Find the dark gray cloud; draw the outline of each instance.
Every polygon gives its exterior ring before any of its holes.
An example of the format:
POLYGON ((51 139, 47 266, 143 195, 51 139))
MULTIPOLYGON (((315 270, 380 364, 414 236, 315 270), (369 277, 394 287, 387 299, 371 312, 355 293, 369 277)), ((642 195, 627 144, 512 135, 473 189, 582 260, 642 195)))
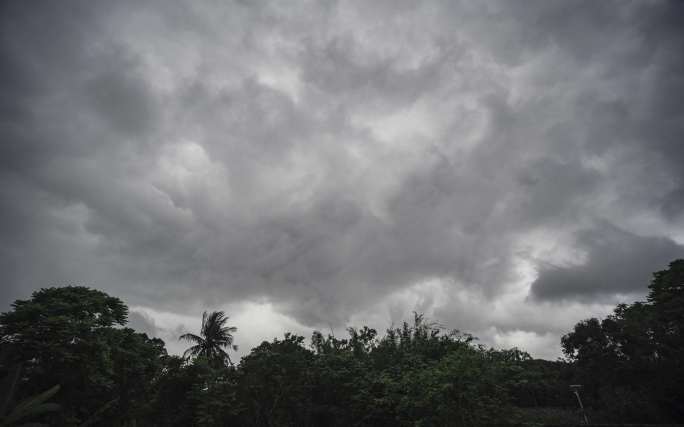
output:
POLYGON ((599 227, 576 232, 576 245, 584 252, 586 259, 584 263, 574 266, 566 266, 544 265, 540 266, 539 277, 533 282, 531 290, 534 297, 545 299, 577 298, 594 300, 598 298, 618 294, 643 294, 645 285, 649 283, 655 268, 665 269, 671 260, 684 257, 684 247, 665 237, 643 237, 605 224, 603 228, 599 227))
POLYGON ((0 139, 0 175, 2 306, 45 285, 75 283, 95 285, 149 310, 195 315, 204 306, 262 300, 304 325, 339 325, 385 309, 392 321, 399 311, 417 307, 502 343, 534 333, 543 342, 575 319, 604 309, 587 303, 643 293, 650 273, 682 254, 684 215, 684 109, 679 101, 684 93, 684 8, 679 2, 430 2, 338 2, 319 4, 152 2, 4 2, 0 14, 0 139), (564 321, 549 328, 532 313, 559 310, 566 306, 564 321), (491 307, 489 316, 468 307, 491 307), (507 300, 506 312, 496 311, 507 300))

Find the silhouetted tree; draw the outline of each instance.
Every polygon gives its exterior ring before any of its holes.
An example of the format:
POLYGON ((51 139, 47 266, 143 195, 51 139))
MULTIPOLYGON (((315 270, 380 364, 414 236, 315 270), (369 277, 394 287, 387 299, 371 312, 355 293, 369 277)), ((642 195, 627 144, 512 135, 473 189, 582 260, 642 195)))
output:
POLYGON ((190 356, 195 357, 200 356, 205 357, 213 366, 224 366, 226 361, 232 366, 232 361, 224 348, 231 349, 236 352, 238 346, 233 344, 234 338, 232 334, 238 330, 233 326, 226 326, 228 318, 223 311, 216 311, 209 313, 205 311, 203 315, 200 333, 199 336, 191 333, 187 333, 179 337, 180 340, 185 340, 195 344, 189 348, 184 353, 184 357, 190 356))
POLYGON ((609 316, 602 320, 594 318, 580 322, 561 340, 564 353, 577 367, 577 378, 587 386, 588 397, 606 413, 610 421, 631 422, 667 422, 684 420, 684 322, 684 259, 671 262, 668 269, 654 273, 646 302, 639 301, 632 304, 619 304, 609 316))
POLYGON ((139 417, 156 378, 160 375, 162 359, 166 356, 163 341, 140 334, 128 328, 121 328, 126 322, 128 309, 122 301, 103 292, 85 287, 69 286, 42 289, 33 293, 30 300, 17 300, 12 304, 13 310, 0 315, 0 346, 11 350, 12 363, 22 363, 23 373, 17 398, 21 399, 38 394, 58 384, 61 388, 54 398, 62 410, 50 418, 50 425, 73 425, 89 420, 96 422, 94 415, 105 417, 113 424, 135 420, 139 417))

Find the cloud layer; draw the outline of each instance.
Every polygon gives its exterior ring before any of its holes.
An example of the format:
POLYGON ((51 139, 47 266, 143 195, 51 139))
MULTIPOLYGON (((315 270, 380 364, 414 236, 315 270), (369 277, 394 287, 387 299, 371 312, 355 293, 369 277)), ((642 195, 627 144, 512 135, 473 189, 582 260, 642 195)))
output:
MULTIPOLYGON (((498 345, 536 345, 543 356, 557 355, 557 336, 582 317, 604 313, 615 301, 644 294, 651 272, 684 255, 684 35, 684 6, 678 2, 397 2, 255 3, 249 2, 85 2, 3 3, 0 15, 0 143, 1 267, 4 274, 0 303, 4 306, 40 287, 71 283, 92 284, 152 312, 197 316, 204 307, 268 305, 274 323, 284 315, 292 325, 339 328, 351 321, 396 321, 414 308, 430 313, 449 326, 469 330, 498 345)), ((153 318, 135 317, 141 329, 155 324, 153 318)), ((252 320, 265 316, 255 309, 252 320)))

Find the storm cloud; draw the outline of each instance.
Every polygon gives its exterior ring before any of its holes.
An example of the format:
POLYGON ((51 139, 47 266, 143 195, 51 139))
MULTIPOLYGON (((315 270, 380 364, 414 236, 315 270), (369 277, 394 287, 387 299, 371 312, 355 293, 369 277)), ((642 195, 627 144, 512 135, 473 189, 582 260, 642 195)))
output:
POLYGON ((47 1, 2 3, 0 14, 0 176, 2 307, 42 286, 88 284, 115 294, 137 309, 133 318, 139 328, 171 337, 185 320, 207 308, 227 308, 249 323, 248 307, 269 306, 272 314, 252 313, 292 327, 340 328, 351 322, 372 322, 380 328, 420 309, 448 326, 471 331, 494 345, 529 345, 546 358, 558 353, 558 336, 583 317, 603 314, 616 302, 645 295, 650 275, 684 253, 684 5, 680 2, 572 1, 352 2, 174 2, 47 1))

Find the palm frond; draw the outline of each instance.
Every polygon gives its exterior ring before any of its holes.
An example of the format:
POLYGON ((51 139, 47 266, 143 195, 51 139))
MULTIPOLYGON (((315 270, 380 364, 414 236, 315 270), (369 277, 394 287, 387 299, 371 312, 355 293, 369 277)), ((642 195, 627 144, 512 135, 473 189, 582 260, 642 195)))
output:
POLYGON ((200 355, 203 351, 204 348, 200 345, 196 345, 187 349, 183 354, 183 358, 188 358, 186 357, 190 356, 194 357, 200 355))
POLYGON ((187 333, 182 335, 179 337, 179 340, 183 340, 198 343, 196 344, 201 344, 205 342, 205 339, 201 337, 191 333, 187 333))
POLYGON ((207 320, 208 314, 205 310, 203 313, 201 327, 201 331, 204 332, 207 324, 207 320))

